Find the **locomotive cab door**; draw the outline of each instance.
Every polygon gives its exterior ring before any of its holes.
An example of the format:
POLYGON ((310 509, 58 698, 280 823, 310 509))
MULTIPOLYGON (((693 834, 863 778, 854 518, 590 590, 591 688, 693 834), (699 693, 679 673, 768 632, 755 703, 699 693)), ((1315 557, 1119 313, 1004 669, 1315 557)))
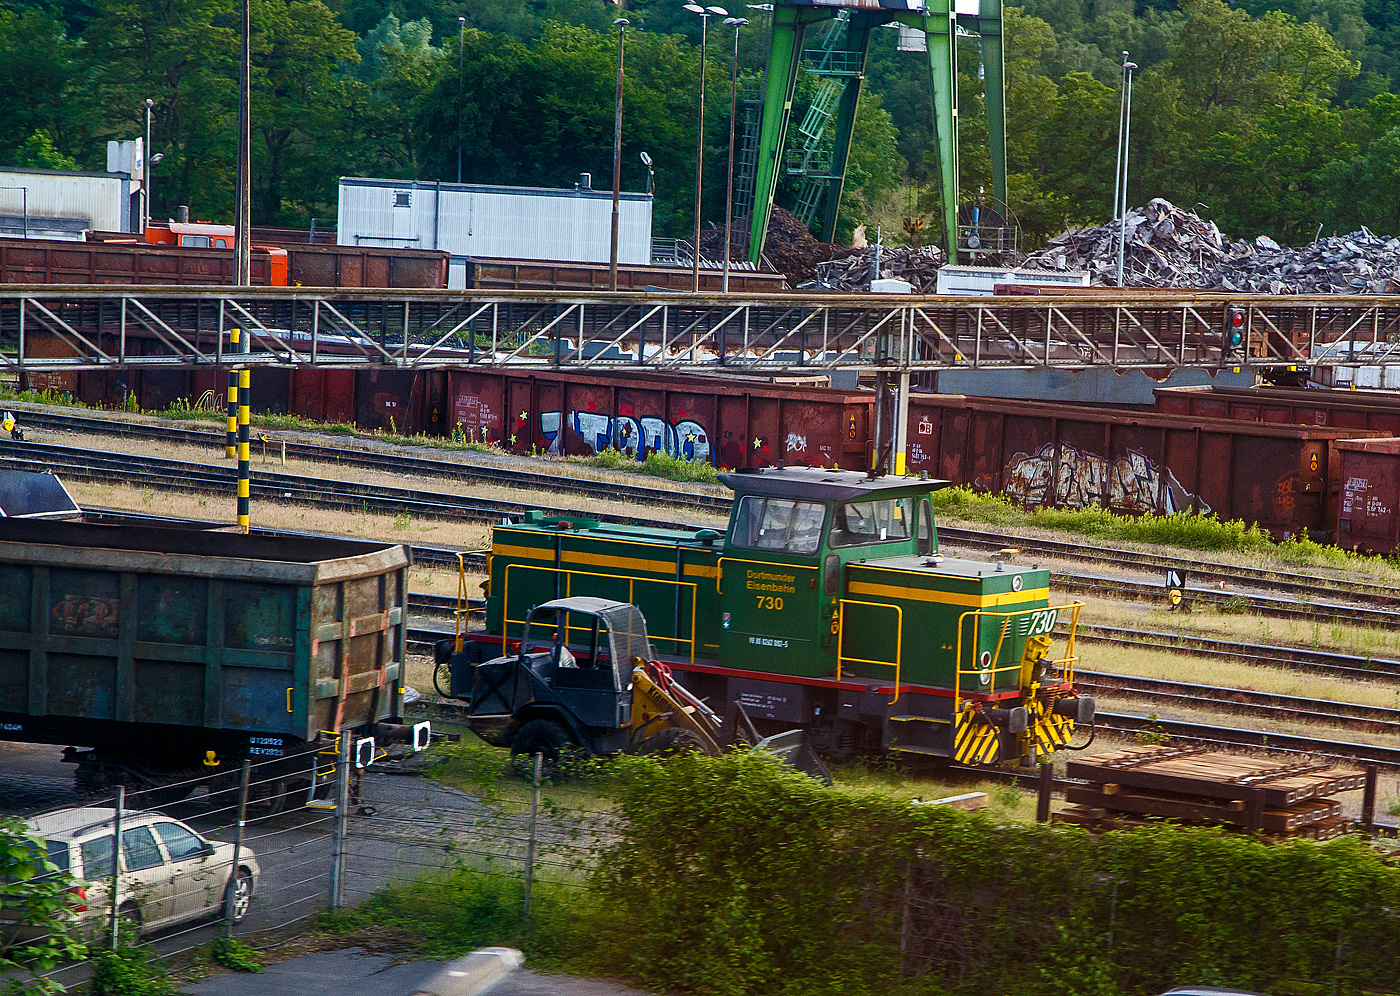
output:
POLYGON ((759 495, 738 496, 724 555, 719 561, 717 581, 720 607, 720 661, 726 666, 749 670, 809 676, 822 676, 834 667, 834 657, 820 640, 821 556, 828 512, 827 503, 759 495))

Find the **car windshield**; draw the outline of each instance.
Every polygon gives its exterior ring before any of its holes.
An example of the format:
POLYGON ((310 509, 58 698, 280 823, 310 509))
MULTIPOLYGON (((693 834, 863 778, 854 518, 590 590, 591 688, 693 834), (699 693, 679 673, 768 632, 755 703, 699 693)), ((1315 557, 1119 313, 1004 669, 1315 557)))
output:
POLYGON ((818 552, 826 508, 820 503, 750 496, 741 497, 735 517, 732 544, 736 548, 810 555, 818 552))
POLYGON ((905 540, 909 539, 913 518, 911 497, 895 499, 851 501, 837 507, 832 524, 830 543, 832 547, 846 547, 905 540))

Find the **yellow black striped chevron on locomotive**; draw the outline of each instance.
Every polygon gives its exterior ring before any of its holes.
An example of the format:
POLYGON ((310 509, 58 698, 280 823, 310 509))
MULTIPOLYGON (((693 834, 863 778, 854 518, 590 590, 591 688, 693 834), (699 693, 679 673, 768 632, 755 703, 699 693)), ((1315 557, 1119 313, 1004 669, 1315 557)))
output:
POLYGON ((721 476, 736 494, 727 529, 654 529, 530 513, 521 524, 496 527, 488 563, 487 632, 514 638, 530 608, 553 597, 585 594, 632 602, 643 611, 654 645, 692 690, 719 706, 738 700, 759 725, 807 727, 821 749, 834 754, 880 746, 980 763, 1051 753, 1066 744, 1077 723, 1091 716, 1092 702, 1074 695, 1072 647, 1059 659, 1050 654, 1048 634, 1078 612, 1050 606, 1047 570, 945 557, 940 551, 929 494, 944 483, 803 468, 721 476))

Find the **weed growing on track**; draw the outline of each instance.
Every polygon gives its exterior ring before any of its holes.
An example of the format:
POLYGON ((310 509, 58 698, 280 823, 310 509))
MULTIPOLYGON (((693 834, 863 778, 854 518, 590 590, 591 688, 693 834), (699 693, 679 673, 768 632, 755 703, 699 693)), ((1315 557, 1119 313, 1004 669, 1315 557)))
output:
POLYGON ((718 484, 718 470, 702 460, 690 460, 656 452, 649 453, 643 462, 616 450, 607 450, 589 457, 569 458, 570 462, 601 469, 640 473, 678 482, 713 484, 718 484))

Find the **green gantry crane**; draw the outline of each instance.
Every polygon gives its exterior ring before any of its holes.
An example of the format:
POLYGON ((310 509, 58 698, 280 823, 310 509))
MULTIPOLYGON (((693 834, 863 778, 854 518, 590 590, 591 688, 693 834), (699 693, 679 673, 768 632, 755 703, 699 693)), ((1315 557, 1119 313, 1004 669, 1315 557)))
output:
POLYGON ((798 205, 800 219, 808 223, 820 207, 822 215, 821 240, 832 242, 872 28, 895 23, 923 31, 926 35, 940 167, 943 227, 951 261, 956 261, 958 249, 958 37, 979 39, 992 172, 994 205, 999 213, 1006 214, 1006 146, 1002 0, 883 0, 839 4, 778 2, 774 3, 772 37, 761 121, 749 246, 750 261, 757 263, 767 232, 778 180, 783 170, 804 177, 798 205), (823 125, 834 115, 833 146, 829 153, 817 147, 821 136, 803 133, 802 146, 783 156, 798 75, 801 70, 822 78, 817 93, 823 125))

